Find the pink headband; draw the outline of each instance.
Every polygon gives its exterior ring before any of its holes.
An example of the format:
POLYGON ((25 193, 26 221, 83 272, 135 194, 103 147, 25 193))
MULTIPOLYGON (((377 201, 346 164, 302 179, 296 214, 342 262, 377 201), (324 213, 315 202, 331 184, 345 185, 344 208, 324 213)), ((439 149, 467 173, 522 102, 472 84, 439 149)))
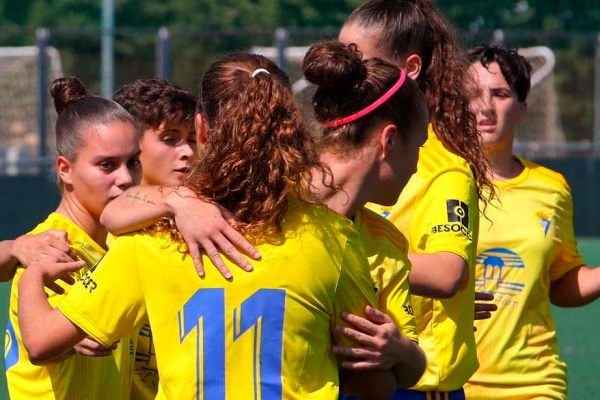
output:
POLYGON ((398 80, 389 90, 373 103, 365 108, 347 117, 341 118, 337 120, 332 121, 322 124, 327 128, 333 128, 350 123, 370 113, 376 109, 383 104, 399 90, 402 86, 405 81, 406 77, 406 72, 404 69, 400 69, 400 76, 398 80))

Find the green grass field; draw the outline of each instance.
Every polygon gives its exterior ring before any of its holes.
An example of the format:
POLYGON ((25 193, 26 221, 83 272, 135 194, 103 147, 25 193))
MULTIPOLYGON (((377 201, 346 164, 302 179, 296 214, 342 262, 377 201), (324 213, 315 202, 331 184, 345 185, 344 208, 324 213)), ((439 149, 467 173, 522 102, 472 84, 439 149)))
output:
MULTIPOLYGON (((598 380, 598 372, 600 368, 600 328, 598 321, 600 316, 600 301, 584 307, 571 309, 552 308, 557 323, 558 335, 562 356, 569 367, 569 400, 575 400, 591 399, 596 398, 600 384, 598 380)), ((579 248, 588 265, 600 265, 600 238, 594 239, 579 239, 579 248)), ((10 283, 0 284, 0 326, 4 327, 7 319, 8 297, 10 290, 10 283)), ((4 362, 0 366, 0 400, 8 399, 4 374, 4 362)))

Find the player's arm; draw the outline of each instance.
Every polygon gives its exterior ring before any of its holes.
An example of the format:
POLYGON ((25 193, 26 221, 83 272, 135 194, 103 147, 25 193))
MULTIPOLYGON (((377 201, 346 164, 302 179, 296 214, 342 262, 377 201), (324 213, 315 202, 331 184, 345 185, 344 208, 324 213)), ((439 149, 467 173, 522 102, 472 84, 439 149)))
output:
POLYGON ((411 292, 417 295, 433 298, 442 299, 452 298, 465 283, 468 279, 468 266, 466 260, 459 255, 449 252, 438 252, 432 254, 410 253, 409 258, 412 264, 412 270, 409 277, 411 292))
POLYGON ((426 369, 426 356, 417 343, 417 332, 416 321, 413 313, 408 279, 411 267, 403 251, 402 256, 398 254, 391 257, 387 263, 371 267, 371 275, 372 283, 377 289, 378 310, 368 306, 364 311, 364 317, 347 313, 343 313, 343 319, 349 326, 337 325, 336 329, 361 347, 347 347, 337 346, 333 348, 334 353, 347 357, 342 364, 344 368, 360 370, 371 369, 392 369, 395 375, 397 387, 406 388, 414 386, 426 369))
POLYGON ((90 338, 84 338, 83 340, 63 354, 53 359, 40 358, 29 360, 35 365, 47 365, 61 362, 76 354, 78 354, 89 357, 105 357, 111 355, 113 351, 118 347, 118 341, 111 346, 107 347, 90 338))
POLYGON ((426 369, 426 356, 417 343, 402 335, 394 321, 387 315, 367 305, 365 310, 366 318, 347 313, 341 315, 348 326, 337 325, 335 330, 361 346, 359 347, 352 347, 334 346, 333 352, 346 357, 341 364, 343 368, 361 371, 377 369, 387 370, 391 369, 395 377, 397 388, 409 388, 416 384, 426 369))
POLYGON ((439 172, 414 210, 413 226, 408 234, 417 251, 409 253, 409 258, 412 264, 412 269, 409 279, 412 293, 422 296, 441 299, 453 297, 468 280, 468 258, 474 256, 478 226, 478 202, 475 182, 470 170, 456 167, 439 172))
POLYGON ((562 307, 576 307, 588 304, 600 297, 600 266, 593 268, 584 265, 572 269, 559 279, 551 283, 550 292, 550 297, 552 304, 562 307))
POLYGON ((65 262, 72 261, 76 259, 74 252, 69 247, 66 233, 59 230, 49 230, 35 235, 23 235, 14 240, 7 240, 0 242, 0 282, 5 282, 13 278, 17 265, 27 266, 43 259, 56 262, 65 262))
POLYGON ((45 283, 52 282, 65 273, 77 271, 86 264, 82 261, 78 261, 63 263, 56 263, 48 261, 41 261, 34 266, 26 270, 19 281, 19 302, 18 307, 19 323, 24 344, 33 363, 41 363, 56 359, 68 352, 81 341, 86 338, 87 334, 68 319, 57 309, 53 308, 49 303, 44 289, 45 283))
POLYGON ((556 199, 556 214, 555 221, 557 226, 555 230, 559 236, 555 239, 556 246, 555 255, 548 269, 551 282, 550 291, 550 300, 554 305, 562 307, 574 307, 586 305, 600 297, 600 267, 592 268, 587 266, 577 249, 573 223, 573 201, 570 189, 567 183, 556 199))
MULTIPOLYGON (((356 344, 339 329, 337 325, 347 325, 342 316, 351 313, 363 318, 367 306, 376 307, 377 302, 373 288, 366 256, 359 236, 356 232, 348 235, 345 249, 343 253, 342 264, 339 280, 334 296, 332 328, 335 345, 349 347, 356 344)), ((346 393, 367 399, 386 399, 391 397, 397 386, 396 379, 390 368, 361 371, 348 370, 347 374, 352 377, 346 380, 346 393)), ((340 356, 341 362, 345 361, 344 356, 340 356)))
POLYGON ((173 217, 186 243, 199 275, 205 275, 200 251, 204 250, 221 274, 227 278, 232 276, 222 260, 219 249, 238 266, 247 271, 253 270, 251 265, 241 252, 255 259, 261 258, 259 252, 236 230, 231 226, 229 216, 227 212, 214 204, 200 200, 193 191, 183 186, 178 187, 136 186, 129 189, 106 206, 101 217, 101 222, 111 233, 120 234, 130 232, 150 226, 165 217, 173 217))
POLYGON ((116 235, 120 235, 136 231, 150 226, 154 224, 164 217, 170 217, 174 216, 173 210, 169 206, 171 198, 177 194, 184 195, 186 189, 182 187, 178 190, 167 186, 163 187, 146 185, 140 185, 130 188, 107 204, 101 216, 100 221, 106 228, 110 232, 116 235))

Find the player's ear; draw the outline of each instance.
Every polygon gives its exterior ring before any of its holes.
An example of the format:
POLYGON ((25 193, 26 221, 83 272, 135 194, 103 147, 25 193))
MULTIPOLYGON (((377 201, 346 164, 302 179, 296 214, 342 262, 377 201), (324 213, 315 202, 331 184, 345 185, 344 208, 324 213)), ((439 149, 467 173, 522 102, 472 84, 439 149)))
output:
POLYGON ((58 177, 60 181, 66 184, 72 184, 72 179, 70 175, 72 168, 72 164, 65 156, 59 155, 56 160, 56 168, 58 177))
POLYGON ((422 67, 422 60, 420 56, 416 54, 411 54, 406 58, 404 66, 407 72, 407 74, 411 79, 415 81, 419 78, 422 67))
POLYGON ((393 148, 398 144, 398 131, 396 125, 392 124, 387 124, 381 129, 379 139, 382 150, 382 157, 385 158, 391 153, 393 148))

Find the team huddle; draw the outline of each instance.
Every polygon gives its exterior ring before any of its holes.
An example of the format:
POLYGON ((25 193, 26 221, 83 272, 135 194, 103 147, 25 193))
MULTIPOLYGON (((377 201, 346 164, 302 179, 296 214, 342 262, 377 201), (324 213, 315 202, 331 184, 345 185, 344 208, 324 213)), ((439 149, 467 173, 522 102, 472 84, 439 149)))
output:
POLYGON ((570 187, 560 174, 513 154, 514 131, 526 118, 531 66, 516 50, 488 43, 462 51, 450 22, 427 0, 370 0, 351 12, 336 39, 317 43, 308 50, 301 68, 306 80, 316 87, 309 110, 319 128, 309 128, 285 72, 264 56, 238 52, 214 61, 202 78, 199 97, 163 79, 139 79, 118 89, 112 100, 88 94, 82 82, 74 77, 56 79, 50 90, 56 109, 56 169, 61 198, 57 209, 27 235, 0 243, 0 280, 12 282, 5 350, 6 378, 11 399, 457 399, 567 399, 566 365, 560 358, 550 306, 581 306, 600 297, 600 269, 588 268, 576 248, 570 187))

